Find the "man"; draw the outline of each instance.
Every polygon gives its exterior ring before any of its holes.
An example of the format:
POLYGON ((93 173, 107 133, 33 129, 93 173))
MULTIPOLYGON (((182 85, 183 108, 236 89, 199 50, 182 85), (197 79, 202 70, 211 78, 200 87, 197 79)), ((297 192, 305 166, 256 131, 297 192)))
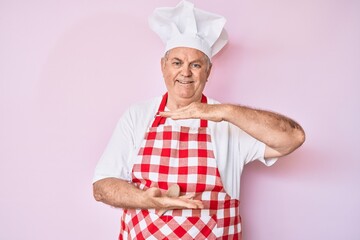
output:
POLYGON ((166 42, 165 55, 161 60, 161 68, 167 89, 167 93, 150 101, 130 107, 120 120, 112 137, 96 169, 94 180, 94 196, 96 200, 124 210, 121 220, 120 239, 241 239, 241 224, 239 212, 239 197, 240 175, 245 164, 257 159, 268 165, 274 164, 276 158, 289 154, 304 142, 305 136, 301 126, 287 117, 274 113, 231 104, 221 104, 203 95, 203 91, 212 68, 211 59, 226 43, 227 35, 223 28, 225 21, 223 17, 194 8, 193 4, 183 1, 174 8, 157 8, 150 19, 150 26, 166 42))

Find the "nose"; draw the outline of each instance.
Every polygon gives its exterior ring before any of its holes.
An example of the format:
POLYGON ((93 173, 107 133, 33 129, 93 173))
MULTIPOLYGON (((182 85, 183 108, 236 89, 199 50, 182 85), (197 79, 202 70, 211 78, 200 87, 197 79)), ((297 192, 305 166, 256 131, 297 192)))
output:
POLYGON ((192 75, 192 73, 190 68, 191 67, 185 64, 182 66, 181 73, 181 75, 185 77, 188 77, 192 75))

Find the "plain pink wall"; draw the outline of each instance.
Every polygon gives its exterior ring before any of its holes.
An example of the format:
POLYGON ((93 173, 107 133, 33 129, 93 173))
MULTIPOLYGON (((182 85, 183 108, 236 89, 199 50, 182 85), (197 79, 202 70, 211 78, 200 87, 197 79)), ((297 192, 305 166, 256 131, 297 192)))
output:
MULTIPOLYGON (((147 24, 147 17, 157 6, 173 6, 178 2, 173 0, 141 1, 84 1, 57 0, 39 1, 0 1, 0 238, 5 240, 20 239, 52 240, 61 239, 116 239, 119 226, 119 210, 93 201, 91 184, 94 168, 121 114, 129 104, 162 94, 165 90, 159 67, 163 46, 157 36, 150 31, 147 24)), ((271 168, 267 168, 258 163, 250 164, 243 175, 241 205, 245 240, 360 239, 360 160, 358 156, 360 129, 360 83, 360 2, 355 0, 296 0, 292 1, 230 0, 223 2, 212 0, 197 0, 196 6, 227 16, 228 21, 226 27, 230 36, 230 43, 214 61, 213 72, 206 90, 206 94, 224 102, 239 103, 280 112, 298 120, 307 131, 307 142, 295 153, 282 159, 271 168)))

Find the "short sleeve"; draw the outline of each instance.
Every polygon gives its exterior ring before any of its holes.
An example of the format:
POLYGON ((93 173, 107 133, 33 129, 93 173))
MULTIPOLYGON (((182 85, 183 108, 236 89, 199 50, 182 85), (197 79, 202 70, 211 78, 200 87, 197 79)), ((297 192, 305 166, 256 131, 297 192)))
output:
POLYGON ((95 169, 95 173, 94 175, 93 182, 106 178, 111 177, 119 178, 125 180, 130 181, 130 172, 131 164, 130 157, 134 148, 134 138, 132 130, 132 124, 131 117, 129 109, 120 119, 117 124, 115 129, 108 143, 106 148, 101 157, 95 169))
POLYGON ((270 166, 274 164, 277 160, 277 158, 266 159, 264 158, 266 145, 263 142, 259 141, 251 136, 245 132, 241 130, 240 130, 239 134, 240 136, 239 140, 240 138, 239 144, 240 152, 243 156, 245 161, 243 162, 246 164, 251 162, 257 160, 261 162, 267 166, 270 166))

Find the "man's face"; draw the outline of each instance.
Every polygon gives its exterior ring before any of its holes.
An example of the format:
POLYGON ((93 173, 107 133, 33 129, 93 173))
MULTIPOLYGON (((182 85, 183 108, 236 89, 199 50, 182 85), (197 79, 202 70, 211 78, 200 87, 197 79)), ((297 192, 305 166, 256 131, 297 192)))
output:
POLYGON ((170 98, 177 101, 190 103, 194 101, 200 101, 202 94, 204 88, 211 69, 211 64, 204 53, 196 49, 183 47, 179 47, 170 50, 161 61, 162 71, 165 82, 170 98))

